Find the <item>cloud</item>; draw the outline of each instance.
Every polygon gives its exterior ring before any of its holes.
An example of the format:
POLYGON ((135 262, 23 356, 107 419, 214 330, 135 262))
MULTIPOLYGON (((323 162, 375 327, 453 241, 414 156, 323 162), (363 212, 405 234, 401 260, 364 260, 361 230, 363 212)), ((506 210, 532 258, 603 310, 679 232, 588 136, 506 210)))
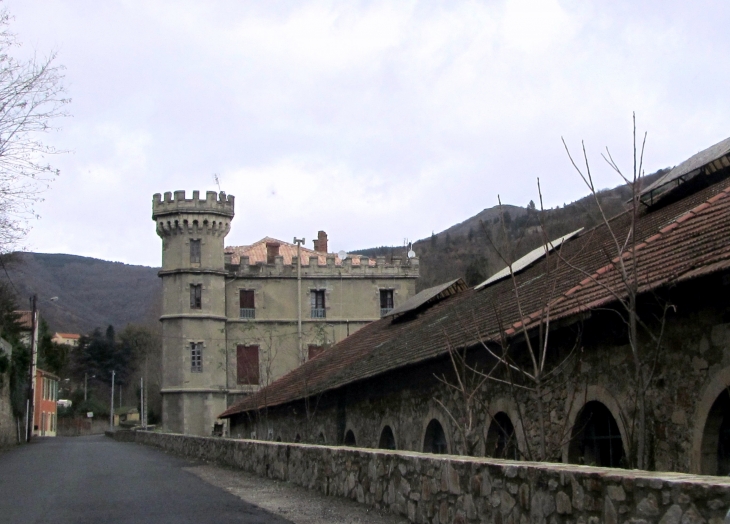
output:
POLYGON ((4 3, 17 16, 13 27, 26 46, 19 52, 57 48, 65 65, 74 116, 52 140, 75 153, 56 160, 63 174, 40 207, 42 216, 29 239, 35 250, 60 250, 146 264, 159 264, 159 242, 149 218, 151 193, 180 189, 216 189, 212 174, 220 174, 225 190, 237 196, 238 213, 229 242, 244 243, 269 235, 287 239, 327 229, 336 245, 346 249, 396 243, 428 236, 495 204, 499 193, 504 201, 523 206, 536 195, 535 178, 542 177, 548 205, 560 205, 586 193, 571 170, 560 140, 563 135, 573 149, 585 140, 602 187, 619 183, 602 164, 597 152, 608 145, 622 165, 630 166, 632 112, 637 111, 639 130, 648 129, 647 169, 669 166, 728 135, 727 71, 721 67, 730 38, 724 27, 730 7, 714 2, 616 2, 593 4, 568 0, 420 1, 344 3, 330 1, 245 3, 230 1, 142 1, 96 2, 57 0, 43 4, 8 0, 4 3))

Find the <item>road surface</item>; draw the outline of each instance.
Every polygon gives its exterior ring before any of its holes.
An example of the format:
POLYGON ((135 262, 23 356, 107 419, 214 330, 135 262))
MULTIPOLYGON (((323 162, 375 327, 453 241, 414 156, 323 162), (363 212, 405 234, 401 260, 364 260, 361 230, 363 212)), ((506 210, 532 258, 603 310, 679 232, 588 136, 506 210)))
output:
POLYGON ((131 443, 121 443, 101 435, 85 437, 36 438, 30 445, 14 447, 0 454, 0 520, 3 524, 68 523, 153 523, 158 524, 209 523, 284 524, 290 521, 263 510, 220 488, 211 484, 187 470, 195 464, 150 448, 131 443))

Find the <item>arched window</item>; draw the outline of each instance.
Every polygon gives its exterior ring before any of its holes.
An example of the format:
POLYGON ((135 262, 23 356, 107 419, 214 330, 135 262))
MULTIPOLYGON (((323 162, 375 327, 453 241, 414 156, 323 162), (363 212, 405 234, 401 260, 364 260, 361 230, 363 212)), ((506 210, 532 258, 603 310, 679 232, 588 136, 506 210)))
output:
POLYGON ((624 449, 621 437, 616 421, 606 406, 598 401, 590 401, 583 407, 578 416, 575 423, 569 448, 569 462, 574 463, 605 467, 625 467, 624 449))
POLYGON ((519 460, 519 454, 516 439, 515 429, 508 415, 503 412, 498 412, 492 419, 487 435, 485 452, 486 456, 502 459, 519 460))
POLYGON ((344 445, 346 446, 355 447, 356 445, 356 439, 354 434, 352 430, 348 430, 345 435, 344 441, 344 445))
POLYGON ((701 474, 727 476, 730 472, 730 414, 730 396, 726 388, 718 397, 713 404, 709 412, 702 437, 702 455, 701 474))
POLYGON ((324 444, 326 443, 325 436, 323 432, 320 432, 317 438, 317 444, 324 444))
POLYGON ((428 424, 424 438, 423 450, 427 453, 442 454, 448 454, 448 446, 445 434, 442 426, 438 420, 432 419, 428 424))
POLYGON ((299 443, 301 442, 301 438, 300 434, 297 433, 294 440, 295 443, 299 443))
POLYGON ((396 445, 394 435, 392 429, 386 425, 382 430, 378 446, 379 450, 380 449, 396 450, 396 445))

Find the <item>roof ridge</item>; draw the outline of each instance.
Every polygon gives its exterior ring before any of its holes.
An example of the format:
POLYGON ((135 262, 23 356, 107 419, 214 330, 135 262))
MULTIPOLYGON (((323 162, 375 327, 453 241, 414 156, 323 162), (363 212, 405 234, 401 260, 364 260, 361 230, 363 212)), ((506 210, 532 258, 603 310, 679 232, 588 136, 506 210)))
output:
MULTIPOLYGON (((554 301, 545 307, 550 308, 565 301, 572 295, 592 283, 597 283, 599 277, 616 268, 615 264, 622 258, 626 259, 632 254, 661 238, 712 207, 719 201, 730 196, 730 183, 724 189, 696 206, 679 215, 656 233, 636 244, 635 248, 613 258, 610 263, 599 268, 591 274, 587 276, 577 284, 557 297, 554 301)), ((541 317, 545 308, 542 308, 513 323, 505 332, 506 335, 511 335, 524 326, 541 317)))

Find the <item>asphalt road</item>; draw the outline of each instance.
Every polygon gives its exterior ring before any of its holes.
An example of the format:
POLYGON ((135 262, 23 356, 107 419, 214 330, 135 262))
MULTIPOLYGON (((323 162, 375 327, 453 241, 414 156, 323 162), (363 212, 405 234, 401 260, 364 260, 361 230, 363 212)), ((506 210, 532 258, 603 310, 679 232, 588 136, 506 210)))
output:
POLYGON ((47 523, 177 523, 210 523, 285 524, 290 522, 243 501, 233 494, 207 483, 185 469, 195 464, 138 444, 117 442, 104 436, 81 437, 36 438, 31 444, 10 449, 0 454, 0 523, 22 524, 47 523))

